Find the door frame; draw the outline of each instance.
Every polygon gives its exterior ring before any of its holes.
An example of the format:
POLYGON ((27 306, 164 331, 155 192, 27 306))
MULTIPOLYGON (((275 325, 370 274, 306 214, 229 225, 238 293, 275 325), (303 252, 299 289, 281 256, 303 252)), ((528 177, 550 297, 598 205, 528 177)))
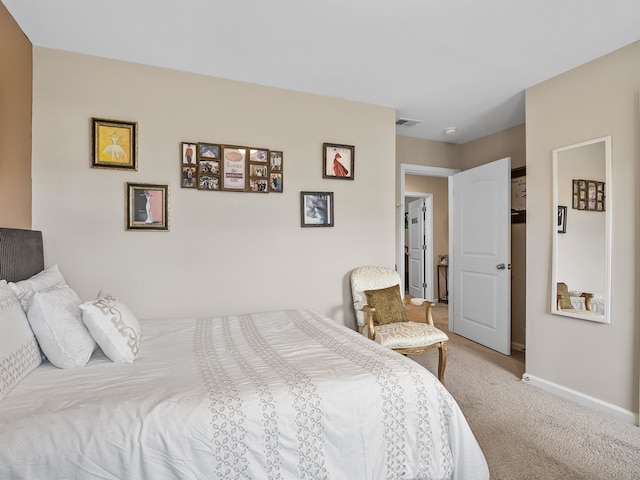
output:
MULTIPOLYGON (((402 292, 407 288, 404 281, 405 277, 404 256, 405 234, 404 223, 406 175, 430 176, 435 177, 444 177, 448 178, 448 202, 449 218, 452 218, 453 210, 453 189, 452 176, 462 170, 454 169, 402 163, 400 166, 400 183, 399 202, 396 206, 400 208, 397 216, 397 229, 399 241, 397 248, 396 263, 401 278, 402 292)), ((451 255, 453 250, 452 245, 453 236, 452 233, 452 222, 449 222, 449 248, 450 255, 449 259, 450 271, 455 260, 451 255)), ((453 311, 449 316, 449 329, 453 329, 453 311)), ((449 294, 449 308, 452 309, 452 296, 454 293, 452 290, 449 294)), ((454 278, 449 277, 450 285, 454 278)))
MULTIPOLYGON (((425 221, 423 225, 424 242, 430 246, 431 255, 423 255, 424 281, 427 285, 426 289, 422 289, 427 293, 419 297, 435 299, 435 290, 433 282, 434 274, 433 251, 433 193, 409 192, 405 192, 405 208, 412 202, 407 202, 407 199, 413 199, 412 201, 422 199, 430 206, 431 214, 428 225, 425 221), (428 284, 426 279, 429 278, 428 284)), ((405 285, 405 290, 410 291, 410 286, 405 285)), ((406 228, 404 241, 406 241, 406 228)))

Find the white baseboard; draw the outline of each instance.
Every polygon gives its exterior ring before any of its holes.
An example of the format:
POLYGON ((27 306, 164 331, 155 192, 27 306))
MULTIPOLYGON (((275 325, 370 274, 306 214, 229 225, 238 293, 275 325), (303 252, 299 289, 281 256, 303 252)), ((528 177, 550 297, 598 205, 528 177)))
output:
POLYGON ((515 342, 511 342, 511 349, 514 350, 521 352, 525 352, 525 345, 515 342))
POLYGON ((605 413, 627 423, 635 425, 639 425, 639 418, 638 414, 609 403, 574 390, 554 383, 534 376, 527 373, 523 373, 522 380, 530 384, 566 399, 573 401, 588 408, 605 413))

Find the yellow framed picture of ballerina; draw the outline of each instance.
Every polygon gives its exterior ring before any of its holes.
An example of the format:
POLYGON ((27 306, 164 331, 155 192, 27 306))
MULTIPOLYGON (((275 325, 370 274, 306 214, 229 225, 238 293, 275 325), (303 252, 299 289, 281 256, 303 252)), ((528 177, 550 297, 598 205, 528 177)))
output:
POLYGON ((96 118, 92 118, 92 126, 93 154, 92 167, 99 168, 137 170, 137 122, 132 122, 112 120, 96 118))
POLYGON ((354 180, 355 153, 355 146, 334 144, 330 143, 323 143, 323 178, 341 179, 354 180))

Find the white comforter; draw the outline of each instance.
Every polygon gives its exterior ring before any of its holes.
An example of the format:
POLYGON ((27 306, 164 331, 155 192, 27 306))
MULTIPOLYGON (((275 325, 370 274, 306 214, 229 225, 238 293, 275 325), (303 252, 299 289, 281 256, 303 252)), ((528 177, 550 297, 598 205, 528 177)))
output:
POLYGON ((319 479, 342 480, 389 479, 489 479, 487 465, 477 443, 455 401, 435 377, 418 364, 310 311, 288 311, 203 319, 142 321, 143 339, 138 359, 132 364, 114 364, 97 351, 87 367, 65 370, 58 369, 45 362, 14 388, 0 405, 0 478, 5 479, 224 479, 319 479))

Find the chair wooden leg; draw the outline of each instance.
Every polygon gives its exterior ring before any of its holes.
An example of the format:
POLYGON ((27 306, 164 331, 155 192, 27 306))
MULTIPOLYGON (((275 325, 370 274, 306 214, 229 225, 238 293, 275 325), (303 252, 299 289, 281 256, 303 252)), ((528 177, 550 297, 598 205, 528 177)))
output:
POLYGON ((438 378, 443 385, 444 383, 444 373, 446 365, 446 342, 442 342, 439 348, 439 355, 438 374, 438 378))

